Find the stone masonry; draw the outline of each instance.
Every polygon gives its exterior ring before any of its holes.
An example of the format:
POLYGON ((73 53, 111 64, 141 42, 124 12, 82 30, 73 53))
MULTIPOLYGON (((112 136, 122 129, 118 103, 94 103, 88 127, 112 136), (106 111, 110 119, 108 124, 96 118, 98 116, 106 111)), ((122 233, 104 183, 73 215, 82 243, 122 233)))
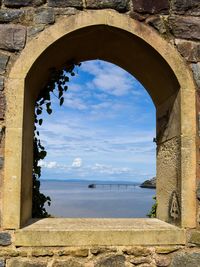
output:
MULTIPOLYGON (((174 45, 185 61, 190 68, 196 83, 197 110, 200 112, 200 0, 104 0, 0 0, 0 139, 0 186, 3 187, 4 138, 6 103, 4 88, 4 83, 13 64, 29 41, 33 38, 56 22, 60 18, 67 18, 87 9, 113 9, 142 23, 148 25, 169 42, 174 45)), ((162 267, 196 267, 200 266, 200 227, 188 233, 187 246, 125 247, 71 247, 31 247, 26 248, 24 247, 16 248, 12 243, 14 231, 4 231, 0 232, 0 267, 101 267, 121 267, 130 266, 151 267, 155 266, 162 267)), ((200 199, 199 195, 200 175, 199 166, 197 169, 197 200, 199 205, 198 210, 199 217, 198 222, 200 225, 200 199)), ((0 214, 2 213, 1 209, 2 189, 0 191, 0 214)), ((200 160, 199 150, 198 153, 198 164, 200 160)), ((197 141, 200 147, 199 137, 197 141)))

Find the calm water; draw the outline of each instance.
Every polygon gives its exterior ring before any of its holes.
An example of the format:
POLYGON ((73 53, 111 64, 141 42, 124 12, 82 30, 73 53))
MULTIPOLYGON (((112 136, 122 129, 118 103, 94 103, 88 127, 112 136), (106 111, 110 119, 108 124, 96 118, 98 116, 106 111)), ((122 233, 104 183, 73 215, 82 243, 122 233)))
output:
POLYGON ((119 218, 146 217, 146 215, 152 207, 153 201, 152 197, 155 196, 155 189, 143 189, 138 186, 123 187, 113 186, 97 186, 97 188, 93 189, 88 188, 88 185, 93 182, 74 182, 52 181, 41 181, 41 190, 45 195, 49 195, 52 199, 52 203, 50 207, 47 207, 48 212, 52 215, 58 217, 83 217, 100 218, 102 217, 107 218, 119 218))

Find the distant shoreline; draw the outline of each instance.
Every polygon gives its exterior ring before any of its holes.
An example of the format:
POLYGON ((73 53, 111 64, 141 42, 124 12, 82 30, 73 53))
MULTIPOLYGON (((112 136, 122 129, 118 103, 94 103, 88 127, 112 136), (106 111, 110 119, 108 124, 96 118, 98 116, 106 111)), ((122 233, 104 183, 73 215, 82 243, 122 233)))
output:
POLYGON ((136 182, 121 180, 118 181, 114 180, 89 180, 73 179, 64 180, 60 179, 40 179, 41 182, 68 182, 72 183, 70 182, 78 183, 82 182, 83 183, 103 183, 103 184, 107 183, 111 184, 112 182, 113 184, 120 183, 125 183, 129 184, 138 185, 138 186, 142 183, 140 182, 136 182))

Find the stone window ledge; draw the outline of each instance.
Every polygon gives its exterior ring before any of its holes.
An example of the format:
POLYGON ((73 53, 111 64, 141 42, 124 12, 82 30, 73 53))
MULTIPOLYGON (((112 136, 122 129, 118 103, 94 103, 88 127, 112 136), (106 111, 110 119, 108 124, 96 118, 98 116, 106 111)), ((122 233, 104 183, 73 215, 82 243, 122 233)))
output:
POLYGON ((185 230, 156 219, 89 219, 53 218, 46 218, 48 219, 34 220, 30 221, 28 225, 21 229, 15 231, 15 246, 86 246, 90 245, 105 246, 121 246, 144 245, 183 245, 186 243, 185 230))

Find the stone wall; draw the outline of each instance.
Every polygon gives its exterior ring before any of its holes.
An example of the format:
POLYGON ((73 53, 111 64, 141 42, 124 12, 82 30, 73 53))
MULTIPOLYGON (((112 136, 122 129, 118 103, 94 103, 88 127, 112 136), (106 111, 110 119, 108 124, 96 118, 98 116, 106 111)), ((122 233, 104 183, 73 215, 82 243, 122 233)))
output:
POLYGON ((0 238, 1 246, 3 243, 5 247, 1 247, 0 252, 0 267, 75 267, 131 267, 135 266, 142 267, 199 267, 200 257, 200 250, 196 247, 190 247, 186 248, 182 246, 159 246, 153 247, 149 246, 145 247, 140 246, 128 247, 60 247, 52 248, 54 247, 24 248, 15 248, 11 245, 9 245, 9 240, 7 234, 3 237, 3 233, 0 238))
MULTIPOLYGON (((3 183, 4 141, 6 102, 4 88, 4 83, 13 64, 23 49, 29 41, 58 20, 58 18, 72 16, 79 12, 84 12, 85 9, 113 9, 140 22, 148 25, 156 31, 164 38, 175 46, 193 73, 196 84, 197 92, 197 109, 200 113, 200 4, 199 0, 120 0, 0 0, 0 142, 0 185, 2 189, 3 183)), ((190 233, 187 247, 176 246, 162 247, 110 247, 66 248, 17 248, 12 245, 12 240, 13 232, 0 232, 0 267, 6 266, 11 267, 51 267, 62 267, 66 266, 79 267, 84 266, 107 267, 114 266, 118 267, 129 266, 169 266, 173 267, 178 266, 184 266, 189 267, 200 266, 200 240, 199 231, 190 233)), ((200 204, 200 173, 198 163, 197 165, 197 189, 199 202, 200 204)), ((200 161, 199 149, 197 149, 198 158, 200 161)), ((200 223, 200 206, 198 211, 200 223)), ((197 134, 197 143, 200 144, 199 139, 197 134)))

